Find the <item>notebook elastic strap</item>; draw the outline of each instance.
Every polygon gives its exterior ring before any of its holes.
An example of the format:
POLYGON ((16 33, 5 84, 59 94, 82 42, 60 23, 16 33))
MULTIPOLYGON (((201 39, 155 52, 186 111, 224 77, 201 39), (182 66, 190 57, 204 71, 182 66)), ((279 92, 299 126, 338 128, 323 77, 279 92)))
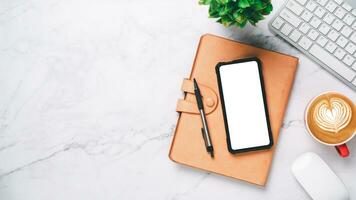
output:
MULTIPOLYGON (((184 79, 182 84, 181 91, 186 92, 185 99, 179 99, 177 103, 176 111, 179 112, 189 113, 194 114, 199 114, 199 111, 197 107, 196 100, 194 94, 194 82, 188 79, 184 79)), ((212 112, 216 109, 216 108, 218 104, 218 97, 214 91, 209 87, 203 84, 198 82, 201 94, 203 98, 203 102, 206 115, 212 112)))

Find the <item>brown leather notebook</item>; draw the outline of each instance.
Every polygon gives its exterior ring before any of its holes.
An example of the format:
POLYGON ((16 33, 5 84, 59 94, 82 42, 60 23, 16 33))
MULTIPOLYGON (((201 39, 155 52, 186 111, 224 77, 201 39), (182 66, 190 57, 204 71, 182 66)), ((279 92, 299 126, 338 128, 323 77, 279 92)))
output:
POLYGON ((174 135, 169 154, 170 159, 178 163, 234 178, 242 180, 262 186, 266 184, 267 179, 272 160, 273 153, 276 146, 279 133, 294 79, 298 63, 298 58, 279 53, 255 47, 216 36, 208 34, 201 37, 195 59, 189 79, 184 79, 182 89, 185 93, 184 99, 178 100, 176 111, 180 113, 174 135), (228 151, 222 109, 219 100, 219 92, 217 82, 217 76, 215 70, 215 66, 220 62, 225 62, 239 59, 247 57, 256 57, 261 60, 271 127, 274 141, 274 145, 271 149, 239 154, 232 154, 228 151), (212 159, 206 150, 201 132, 202 125, 194 94, 193 82, 193 78, 197 78, 202 95, 209 129, 214 149, 215 157, 212 159))

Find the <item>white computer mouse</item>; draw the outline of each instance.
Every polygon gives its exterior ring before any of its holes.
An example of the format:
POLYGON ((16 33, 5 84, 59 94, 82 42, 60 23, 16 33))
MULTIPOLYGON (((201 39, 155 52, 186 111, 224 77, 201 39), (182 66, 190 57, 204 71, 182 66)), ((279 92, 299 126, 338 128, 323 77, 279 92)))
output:
POLYGON ((324 161, 315 153, 311 152, 308 152, 301 155, 293 162, 292 167, 292 172, 295 177, 312 199, 317 200, 345 200, 349 199, 349 194, 344 184, 336 175, 324 161))

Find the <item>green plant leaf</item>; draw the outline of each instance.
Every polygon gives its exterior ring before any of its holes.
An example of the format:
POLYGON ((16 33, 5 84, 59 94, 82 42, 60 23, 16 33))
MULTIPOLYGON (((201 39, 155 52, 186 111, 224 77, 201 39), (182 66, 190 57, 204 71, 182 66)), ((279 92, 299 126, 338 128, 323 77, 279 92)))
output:
POLYGON ((265 9, 264 9, 260 12, 265 15, 271 14, 270 13, 273 9, 273 8, 272 4, 268 4, 265 9))
POLYGON ((216 0, 220 3, 222 4, 226 4, 230 1, 228 0, 216 0))
POLYGON ((250 6, 250 4, 248 0, 239 0, 238 5, 240 8, 246 8, 250 6))
POLYGON ((223 6, 223 8, 219 11, 219 15, 222 16, 226 15, 232 12, 231 11, 232 8, 227 5, 223 6))
POLYGON ((257 10, 261 10, 265 8, 266 6, 266 4, 262 3, 264 2, 258 1, 254 3, 253 6, 255 9, 255 10, 259 11, 257 10))
POLYGON ((202 5, 209 5, 211 2, 211 0, 199 0, 199 4, 202 5))

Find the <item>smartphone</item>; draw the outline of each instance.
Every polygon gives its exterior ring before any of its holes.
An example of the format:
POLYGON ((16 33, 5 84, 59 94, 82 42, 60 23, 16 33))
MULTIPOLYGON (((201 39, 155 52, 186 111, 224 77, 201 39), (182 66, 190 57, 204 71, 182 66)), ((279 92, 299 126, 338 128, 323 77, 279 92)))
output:
POLYGON ((232 153, 240 153, 271 148, 273 144, 272 132, 270 126, 266 97, 265 93, 261 61, 257 58, 247 58, 228 62, 222 62, 217 64, 216 69, 217 77, 225 127, 228 149, 232 153))

